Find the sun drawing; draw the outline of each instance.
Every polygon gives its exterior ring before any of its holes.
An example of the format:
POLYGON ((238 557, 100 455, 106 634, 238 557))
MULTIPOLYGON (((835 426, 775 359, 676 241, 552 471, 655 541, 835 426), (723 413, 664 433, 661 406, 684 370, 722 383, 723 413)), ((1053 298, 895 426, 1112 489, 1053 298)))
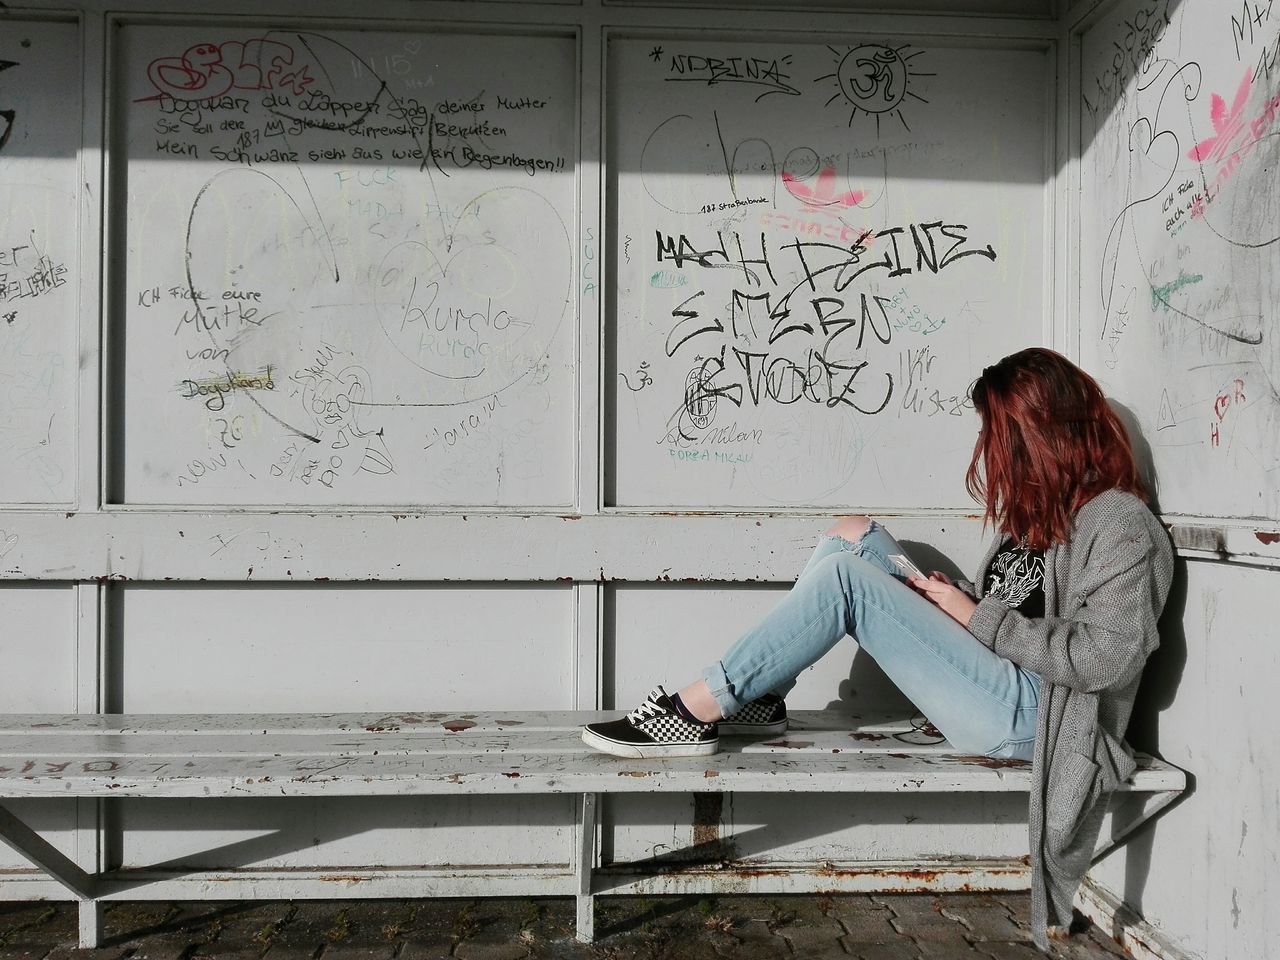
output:
POLYGON ((836 78, 840 90, 827 101, 827 106, 842 96, 853 106, 848 123, 850 127, 860 110, 874 116, 879 135, 881 114, 893 113, 909 132, 909 127, 900 107, 907 97, 927 103, 926 99, 911 91, 909 87, 912 78, 936 75, 913 69, 908 62, 925 52, 904 53, 910 46, 905 44, 896 48, 877 44, 862 44, 844 52, 828 46, 837 59, 838 65, 835 72, 817 78, 815 82, 836 78))

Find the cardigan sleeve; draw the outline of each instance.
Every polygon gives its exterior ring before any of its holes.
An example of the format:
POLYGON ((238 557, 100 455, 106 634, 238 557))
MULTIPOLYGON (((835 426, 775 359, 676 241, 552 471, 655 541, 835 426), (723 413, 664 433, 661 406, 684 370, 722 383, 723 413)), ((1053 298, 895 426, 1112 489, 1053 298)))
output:
POLYGON ((1072 577, 1072 596, 1059 598, 1060 608, 1075 610, 1069 617, 1028 618, 993 596, 980 600, 967 627, 976 638, 1002 656, 1057 685, 1090 692, 1124 686, 1140 672, 1150 652, 1144 638, 1156 636, 1155 624, 1161 603, 1152 562, 1156 548, 1146 527, 1138 522, 1104 528, 1093 543, 1083 569, 1072 577))

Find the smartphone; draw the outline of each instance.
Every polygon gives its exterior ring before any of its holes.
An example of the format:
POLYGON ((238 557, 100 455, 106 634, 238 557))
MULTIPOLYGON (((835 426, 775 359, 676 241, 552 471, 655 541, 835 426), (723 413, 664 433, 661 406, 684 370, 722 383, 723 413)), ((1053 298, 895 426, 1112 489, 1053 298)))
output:
POLYGON ((923 579, 927 579, 926 575, 906 556, 901 554, 888 555, 888 559, 896 566, 903 575, 909 578, 913 577, 923 579))

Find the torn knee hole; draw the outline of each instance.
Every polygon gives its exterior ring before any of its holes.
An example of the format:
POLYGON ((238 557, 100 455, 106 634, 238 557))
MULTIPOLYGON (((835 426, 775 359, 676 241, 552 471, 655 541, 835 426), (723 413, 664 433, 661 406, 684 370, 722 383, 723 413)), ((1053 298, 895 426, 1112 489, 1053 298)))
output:
POLYGON ((852 543, 858 542, 870 530, 871 518, 864 516, 843 517, 831 526, 826 535, 839 537, 852 543))

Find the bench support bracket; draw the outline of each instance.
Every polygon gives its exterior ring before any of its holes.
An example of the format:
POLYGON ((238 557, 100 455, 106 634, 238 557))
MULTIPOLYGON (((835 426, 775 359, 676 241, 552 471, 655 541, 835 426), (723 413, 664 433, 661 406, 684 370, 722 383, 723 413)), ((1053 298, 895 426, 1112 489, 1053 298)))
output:
POLYGON ((6 807, 0 804, 0 841, 12 849, 73 893, 79 902, 80 946, 88 948, 98 947, 101 939, 102 919, 102 904, 95 899, 97 884, 94 877, 87 873, 10 812, 6 807))
POLYGON ((1123 844, 1133 833, 1165 811, 1169 807, 1180 800, 1185 794, 1181 791, 1172 791, 1154 795, 1150 803, 1143 799, 1141 812, 1135 817, 1126 821, 1120 828, 1115 828, 1108 838, 1100 840, 1093 853, 1091 863, 1096 864, 1123 844))
POLYGON ((593 877, 597 854, 596 829, 598 794, 587 793, 582 795, 577 828, 577 841, 576 848, 577 862, 576 935, 579 942, 590 943, 594 941, 594 910, 593 877))

